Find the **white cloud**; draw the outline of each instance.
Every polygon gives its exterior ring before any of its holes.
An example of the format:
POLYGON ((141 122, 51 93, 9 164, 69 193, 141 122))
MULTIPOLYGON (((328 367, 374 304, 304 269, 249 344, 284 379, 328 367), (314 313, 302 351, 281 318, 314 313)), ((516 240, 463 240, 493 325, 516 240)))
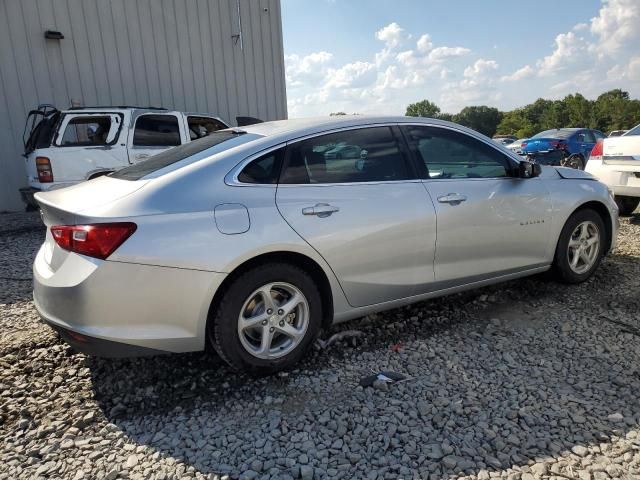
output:
POLYGON ((588 44, 583 37, 580 37, 572 31, 569 32, 557 35, 555 42, 555 48, 553 52, 541 60, 537 62, 537 68, 540 75, 544 76, 554 74, 571 69, 575 69, 578 66, 589 64, 588 51, 588 44))
POLYGON ((465 68, 463 72, 463 79, 459 81, 450 82, 444 85, 440 99, 441 109, 448 111, 456 111, 468 105, 482 103, 495 103, 501 98, 501 94, 495 87, 497 77, 496 72, 499 67, 498 63, 494 60, 489 60, 480 58, 470 65, 465 68))
POLYGON ((431 37, 427 34, 423 34, 419 39, 417 42, 417 50, 422 53, 425 53, 431 50, 433 46, 433 44, 431 41, 431 37))
POLYGON ((379 45, 365 57, 351 57, 339 62, 337 52, 319 51, 306 55, 289 54, 285 56, 290 116, 324 114, 338 110, 363 113, 402 113, 407 104, 425 98, 435 101, 443 111, 455 112, 465 106, 485 104, 506 109, 524 105, 538 97, 558 98, 569 93, 580 92, 591 99, 610 88, 624 88, 633 96, 640 96, 640 55, 637 47, 640 43, 640 0, 604 0, 595 18, 577 18, 575 25, 564 32, 558 32, 545 55, 528 59, 524 51, 521 65, 517 69, 499 56, 509 51, 503 45, 484 52, 494 58, 474 56, 468 45, 438 45, 437 40, 423 31, 413 37, 395 21, 371 33, 372 43, 379 45))
POLYGON ((535 70, 529 65, 525 65, 525 66, 517 70, 510 75, 506 75, 501 77, 501 81, 506 82, 513 82, 520 81, 524 79, 532 77, 535 73, 535 70))
POLYGON ((327 70, 327 66, 334 56, 331 53, 323 51, 312 53, 303 57, 295 54, 285 55, 285 70, 287 85, 290 87, 296 87, 304 85, 321 83, 322 79, 327 70))
POLYGON ((474 64, 469 66, 464 70, 463 74, 466 78, 475 80, 484 79, 490 73, 494 71, 498 68, 498 63, 494 60, 478 59, 474 64))
POLYGON ((382 28, 376 32, 375 37, 379 40, 384 41, 388 49, 393 49, 399 46, 408 36, 404 33, 404 29, 399 26, 396 22, 392 22, 392 23, 382 28))
POLYGON ((337 69, 329 69, 327 76, 327 81, 324 88, 340 88, 365 86, 371 83, 375 78, 375 64, 367 62, 362 62, 358 61, 353 63, 347 64, 337 69))
POLYGON ((448 47, 444 46, 435 48, 429 53, 428 58, 431 61, 442 61, 449 58, 458 57, 466 55, 472 52, 470 49, 461 47, 448 47))
POLYGON ((599 38, 598 48, 601 55, 610 55, 622 50, 637 50, 640 39, 640 3, 636 0, 611 0, 605 2, 599 12, 598 16, 591 19, 590 31, 599 38))

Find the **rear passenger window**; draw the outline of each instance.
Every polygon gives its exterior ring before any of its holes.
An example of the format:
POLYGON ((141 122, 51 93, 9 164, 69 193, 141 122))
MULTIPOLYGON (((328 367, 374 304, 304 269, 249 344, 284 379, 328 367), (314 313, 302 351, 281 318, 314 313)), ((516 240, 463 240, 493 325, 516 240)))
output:
POLYGON ((176 146, 181 144, 180 137, 180 131, 178 122, 178 118, 174 115, 142 115, 137 118, 135 125, 133 141, 133 146, 176 146))
POLYGON ((509 176, 510 170, 510 165, 506 156, 494 148, 464 133, 444 128, 425 126, 404 126, 404 130, 411 150, 424 166, 428 178, 446 179, 457 178, 492 178, 509 176))
POLYGON ((273 184, 277 183, 283 156, 284 149, 278 149, 278 150, 268 153, 246 165, 238 176, 238 181, 243 183, 260 184, 273 184))
POLYGON ((188 124, 190 139, 193 140, 206 136, 216 131, 227 128, 227 126, 217 119, 210 117, 192 116, 188 116, 187 120, 188 124))
POLYGON ((403 180, 410 178, 406 160, 390 127, 371 127, 344 131, 315 137, 301 141, 291 146, 288 155, 287 166, 279 183, 298 184, 368 182, 403 180))
POLYGON ((60 146, 92 146, 107 145, 107 139, 111 126, 111 118, 108 116, 89 116, 85 117, 80 117, 72 118, 68 123, 65 129, 61 140, 60 141, 60 146))

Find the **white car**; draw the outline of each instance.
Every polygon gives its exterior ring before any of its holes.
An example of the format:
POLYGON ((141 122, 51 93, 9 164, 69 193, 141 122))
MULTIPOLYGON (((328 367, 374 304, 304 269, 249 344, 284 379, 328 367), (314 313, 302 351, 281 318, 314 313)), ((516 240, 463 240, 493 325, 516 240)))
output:
POLYGON ((28 206, 36 206, 33 195, 38 192, 65 187, 106 174, 143 160, 175 146, 187 143, 229 126, 219 118, 210 114, 186 113, 157 108, 113 107, 74 108, 60 111, 49 105, 43 105, 29 113, 25 128, 29 135, 25 142, 25 166, 29 186, 20 190, 23 199, 28 206))
POLYGON ((621 215, 630 215, 635 211, 640 202, 640 124, 621 136, 606 138, 595 145, 587 163, 585 170, 595 176, 609 187, 614 193, 621 215))
POLYGON ((514 141, 506 146, 506 148, 512 151, 517 154, 522 154, 522 143, 528 140, 528 138, 523 138, 514 141))

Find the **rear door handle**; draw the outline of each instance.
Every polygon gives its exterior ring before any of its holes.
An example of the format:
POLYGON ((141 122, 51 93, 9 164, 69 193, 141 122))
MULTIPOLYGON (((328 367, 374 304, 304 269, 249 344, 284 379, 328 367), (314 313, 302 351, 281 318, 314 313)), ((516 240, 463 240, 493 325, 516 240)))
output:
POLYGON ((454 193, 450 193, 448 194, 437 198, 438 202, 443 203, 448 203, 452 205, 457 205, 467 200, 467 198, 465 195, 454 193))
POLYGON ((148 154, 136 154, 135 157, 136 159, 141 160, 149 158, 151 156, 148 154))
POLYGON ((327 217, 334 213, 339 211, 339 208, 325 203, 319 203, 312 207, 306 207, 302 209, 303 215, 313 215, 317 216, 321 218, 327 217))

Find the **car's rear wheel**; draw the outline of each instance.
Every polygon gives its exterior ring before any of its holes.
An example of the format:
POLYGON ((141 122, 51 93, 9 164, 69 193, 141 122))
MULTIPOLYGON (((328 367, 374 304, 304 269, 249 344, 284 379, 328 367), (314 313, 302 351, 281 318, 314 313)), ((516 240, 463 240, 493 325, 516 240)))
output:
POLYGON ((588 279, 594 272, 601 261, 605 251, 606 239, 606 232, 603 220, 596 211, 589 209, 584 209, 573 214, 567 221, 562 231, 557 245, 554 262, 554 268, 558 278, 567 283, 579 283, 588 279))
POLYGON ((640 198, 635 197, 621 196, 616 196, 615 200, 619 210, 619 214, 624 216, 628 216, 632 214, 637 208, 640 203, 640 198))
POLYGON ((576 154, 569 156, 564 162, 562 166, 564 166, 580 170, 584 170, 585 166, 585 164, 584 160, 582 156, 577 154, 576 154))
POLYGON ((235 369, 259 375, 265 375, 289 368, 297 363, 303 356, 320 331, 322 323, 322 304, 319 290, 311 276, 296 266, 284 263, 269 263, 247 271, 234 280, 225 291, 220 302, 216 305, 208 326, 209 340, 219 355, 235 369))

